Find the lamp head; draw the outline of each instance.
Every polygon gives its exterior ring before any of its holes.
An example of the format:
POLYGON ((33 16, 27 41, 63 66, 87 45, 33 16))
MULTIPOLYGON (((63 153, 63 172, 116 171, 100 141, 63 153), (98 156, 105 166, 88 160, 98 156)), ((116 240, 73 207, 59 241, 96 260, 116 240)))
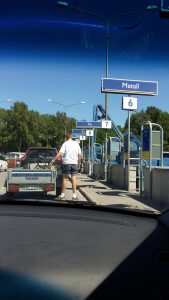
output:
POLYGON ((152 11, 156 11, 158 8, 158 6, 154 5, 150 5, 146 7, 146 10, 152 11))
POLYGON ((62 7, 68 7, 69 5, 67 2, 63 1, 57 1, 57 6, 62 7))

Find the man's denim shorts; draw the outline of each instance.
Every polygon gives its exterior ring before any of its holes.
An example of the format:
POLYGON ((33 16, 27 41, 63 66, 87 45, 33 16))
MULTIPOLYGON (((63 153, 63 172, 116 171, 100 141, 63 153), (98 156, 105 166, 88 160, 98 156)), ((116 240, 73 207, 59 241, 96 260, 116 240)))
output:
POLYGON ((73 176, 77 174, 78 172, 78 165, 76 164, 63 164, 62 167, 62 175, 66 175, 64 176, 69 175, 71 174, 73 176))

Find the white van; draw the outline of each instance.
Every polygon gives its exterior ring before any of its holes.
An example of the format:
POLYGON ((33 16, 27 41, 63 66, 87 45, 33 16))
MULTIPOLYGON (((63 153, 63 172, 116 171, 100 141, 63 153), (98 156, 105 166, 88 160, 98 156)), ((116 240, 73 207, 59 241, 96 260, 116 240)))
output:
POLYGON ((5 158, 1 153, 0 155, 0 172, 5 171, 7 171, 8 167, 8 163, 5 158))
POLYGON ((25 152, 8 152, 5 154, 6 158, 11 159, 19 159, 20 160, 25 154, 25 152))

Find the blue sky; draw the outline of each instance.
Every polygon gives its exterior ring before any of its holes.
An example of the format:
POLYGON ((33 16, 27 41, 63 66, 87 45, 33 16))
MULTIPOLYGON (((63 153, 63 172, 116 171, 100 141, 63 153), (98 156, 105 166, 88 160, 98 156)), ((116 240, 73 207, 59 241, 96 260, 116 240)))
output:
MULTIPOLYGON (((1 100, 8 98, 26 102, 29 108, 44 113, 53 114, 57 111, 62 111, 63 107, 46 101, 50 98, 65 105, 86 101, 86 104, 69 107, 67 111, 68 116, 73 117, 78 120, 92 120, 94 105, 100 104, 104 106, 105 98, 101 91, 101 78, 105 76, 105 26, 100 21, 86 18, 72 13, 56 10, 54 18, 53 0, 51 0, 51 13, 50 18, 45 17, 35 18, 37 10, 34 17, 15 15, 12 19, 6 16, 0 18, 0 66, 1 100)), ((169 112, 168 89, 169 84, 168 67, 168 41, 169 19, 159 19, 158 12, 152 15, 142 16, 119 20, 110 28, 109 55, 109 77, 139 80, 153 80, 159 82, 159 95, 151 97, 138 96, 138 110, 145 109, 151 105, 158 107, 162 110, 169 112)), ((109 94, 108 101, 108 112, 115 123, 123 126, 127 116, 127 112, 121 110, 122 95, 109 94)), ((90 8, 89 1, 82 1, 86 10, 90 8)), ((8 108, 9 104, 1 102, 1 107, 8 108)), ((113 2, 107 0, 110 6, 113 2)), ((139 8, 131 6, 133 10, 139 8)), ((50 0, 47 7, 50 8, 50 0)), ((122 9, 119 4, 120 13, 122 9)), ((119 12, 117 6, 115 11, 119 12)))
MULTIPOLYGON (((1 61, 0 77, 1 85, 1 99, 12 98, 27 103, 28 107, 41 113, 45 113, 54 114, 57 110, 62 111, 62 106, 47 102, 48 97, 58 102, 67 105, 86 100, 86 104, 69 107, 67 111, 68 116, 76 118, 78 120, 92 120, 93 106, 99 104, 104 105, 105 97, 100 88, 102 75, 102 68, 94 64, 93 66, 85 63, 79 63, 76 61, 68 61, 63 63, 56 60, 47 61, 29 60, 20 59, 14 60, 11 59, 7 61, 1 61), (89 67, 91 70, 89 73, 89 67)), ((109 73, 115 73, 117 78, 122 78, 146 80, 155 80, 159 81, 159 96, 138 96, 138 110, 144 109, 148 106, 153 105, 158 107, 163 110, 167 110, 168 104, 168 97, 166 92, 169 81, 167 71, 163 66, 157 66, 151 65, 145 74, 146 65, 139 67, 141 68, 134 67, 130 70, 124 70, 122 66, 110 64, 115 71, 109 73), (158 74, 164 74, 159 77, 158 74)), ((114 94, 109 94, 108 101, 109 114, 116 124, 123 125, 127 117, 127 112, 121 109, 122 95, 114 94)), ((9 108, 9 104, 1 103, 1 107, 9 108)))

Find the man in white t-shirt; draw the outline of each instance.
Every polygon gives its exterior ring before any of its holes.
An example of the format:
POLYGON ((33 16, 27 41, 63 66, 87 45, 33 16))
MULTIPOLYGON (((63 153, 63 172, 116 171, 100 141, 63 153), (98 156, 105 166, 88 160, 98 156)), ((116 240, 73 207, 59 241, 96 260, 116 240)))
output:
POLYGON ((65 200, 65 193, 67 180, 67 176, 71 174, 72 189, 73 193, 72 200, 76 200, 77 198, 76 192, 77 184, 76 176, 78 172, 78 165, 82 158, 82 155, 80 147, 78 143, 72 140, 72 135, 68 133, 67 135, 66 133, 66 142, 64 142, 60 149, 60 150, 56 156, 56 160, 57 159, 63 158, 62 175, 62 185, 61 194, 59 197, 60 199, 65 200))

